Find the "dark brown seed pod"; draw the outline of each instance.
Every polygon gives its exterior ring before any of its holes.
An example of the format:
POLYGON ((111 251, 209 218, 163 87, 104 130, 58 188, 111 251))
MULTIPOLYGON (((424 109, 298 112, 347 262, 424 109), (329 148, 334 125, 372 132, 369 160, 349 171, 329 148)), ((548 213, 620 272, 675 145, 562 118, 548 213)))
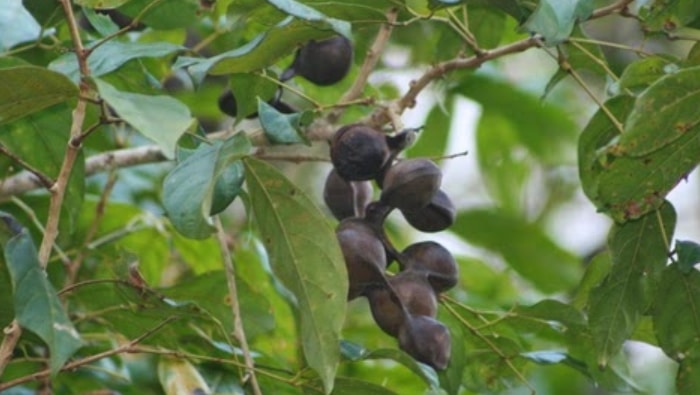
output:
POLYGON ((390 151, 384 134, 369 126, 360 124, 352 124, 341 127, 335 134, 331 142, 331 149, 330 154, 332 163, 340 176, 349 181, 362 181, 374 179, 388 160, 390 156, 390 151))
POLYGON ((393 165, 385 174, 382 184, 382 188, 381 201, 393 207, 403 210, 416 210, 428 205, 439 189, 442 178, 442 173, 439 167, 432 161, 425 159, 407 159, 399 162, 393 165))
POLYGON ((378 327, 387 334, 393 337, 397 337, 400 329, 406 322, 410 316, 398 298, 392 296, 390 288, 384 286, 380 287, 371 287, 367 289, 366 295, 368 299, 372 315, 378 327))
POLYGON ((373 317, 378 326, 386 333, 394 337, 398 336, 399 330, 404 324, 408 315, 422 315, 435 317, 437 313, 437 298, 424 273, 420 272, 405 271, 387 279, 389 286, 385 287, 376 287, 367 292, 373 317))
POLYGON ((436 295, 424 272, 410 271, 403 271, 389 278, 388 282, 409 314, 416 315, 421 315, 435 317, 437 313, 437 306, 438 304, 436 295))
POLYGON ((349 283, 348 301, 363 295, 367 287, 382 285, 386 283, 384 275, 386 268, 386 252, 377 230, 372 224, 361 218, 347 218, 340 223, 336 229, 336 234, 346 265, 349 283))
POLYGON ((452 225, 456 218, 456 209, 453 203, 447 194, 442 190, 438 190, 427 206, 414 210, 401 210, 404 217, 411 226, 420 231, 425 232, 438 232, 446 229, 452 225))
POLYGON ((299 49, 296 54, 292 65, 281 74, 280 80, 285 81, 297 75, 301 76, 314 84, 324 86, 335 84, 344 78, 347 74, 352 63, 353 55, 353 46, 349 39, 341 36, 338 36, 320 41, 311 40, 299 49))
POLYGON ((401 260, 404 265, 403 271, 420 272, 425 273, 428 281, 436 293, 444 292, 450 289, 456 285, 458 280, 458 268, 455 260, 451 253, 445 247, 438 243, 433 241, 425 241, 412 244, 405 249, 401 254, 401 260))
POLYGON ((417 360, 429 365, 438 370, 444 370, 449 363, 451 351, 451 339, 449 331, 447 327, 433 318, 425 316, 411 316, 400 329, 398 338, 399 342, 399 347, 417 360))
POLYGON ((364 216, 365 207, 370 203, 372 196, 372 187, 369 181, 350 182, 340 177, 335 169, 332 169, 327 176, 324 186, 323 198, 325 203, 336 219, 341 220, 351 217, 357 217, 364 216))

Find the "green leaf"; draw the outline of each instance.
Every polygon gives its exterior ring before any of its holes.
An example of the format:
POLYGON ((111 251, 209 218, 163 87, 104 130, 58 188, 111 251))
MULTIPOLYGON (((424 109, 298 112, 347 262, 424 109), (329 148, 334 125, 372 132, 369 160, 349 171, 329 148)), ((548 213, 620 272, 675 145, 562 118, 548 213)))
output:
POLYGON ((449 328, 451 340, 451 347, 450 360, 446 369, 438 372, 440 387, 450 395, 455 395, 459 394, 461 389, 465 368, 472 363, 468 357, 465 345, 464 330, 462 323, 452 314, 439 315, 439 320, 449 328))
POLYGON ((470 243, 493 251, 501 255, 508 265, 542 291, 547 293, 551 293, 568 290, 578 283, 581 274, 577 258, 557 245, 536 225, 501 210, 475 209, 460 213, 451 229, 470 243))
POLYGON ((700 393, 700 377, 697 373, 700 368, 700 346, 696 343, 695 345, 680 363, 676 379, 676 388, 678 392, 678 395, 695 395, 700 393))
POLYGON ((640 14, 643 25, 646 31, 661 31, 672 32, 691 23, 700 17, 700 10, 695 0, 677 0, 673 1, 655 1, 640 10, 640 14))
POLYGON ((245 73, 235 73, 230 76, 229 81, 229 86, 236 100, 237 118, 241 119, 258 111, 258 98, 267 101, 273 98, 278 88, 277 84, 269 79, 257 74, 245 73))
MULTIPOLYGON (((158 290, 178 304, 189 303, 203 309, 210 315, 222 323, 226 333, 233 333, 234 329, 229 292, 225 273, 221 270, 213 271, 188 279, 175 286, 158 290)), ((243 326, 246 335, 249 340, 261 334, 266 333, 274 329, 275 321, 271 311, 270 304, 265 295, 257 288, 237 277, 236 282, 243 326)), ((219 255, 217 263, 221 268, 221 259, 219 255)))
POLYGON ((612 267, 612 263, 609 251, 608 250, 604 250, 593 257, 588 263, 582 279, 579 284, 578 288, 572 301, 572 305, 577 308, 581 309, 587 306, 590 298, 591 292, 595 287, 599 285, 608 274, 612 267))
POLYGON ((243 46, 222 53, 206 59, 186 57, 179 57, 173 68, 180 68, 185 67, 196 82, 201 82, 206 74, 220 75, 236 73, 246 73, 263 69, 283 57, 291 53, 299 46, 313 39, 319 40, 333 36, 333 32, 323 25, 316 26, 300 20, 289 17, 268 29, 243 46))
POLYGON ((185 132, 193 126, 195 119, 191 117, 189 109, 179 101, 169 96, 151 96, 119 91, 109 84, 99 79, 94 79, 101 96, 114 110, 120 117, 141 133, 158 144, 167 158, 173 158, 178 140, 185 132))
POLYGON ((96 8, 107 9, 116 8, 129 1, 130 0, 75 0, 75 4, 91 8, 96 8))
POLYGON ((294 294, 301 317, 300 330, 305 358, 310 367, 316 371, 323 382, 326 393, 330 393, 339 359, 339 335, 344 321, 348 286, 345 265, 334 233, 322 211, 300 190, 269 164, 247 157, 244 161, 246 168, 246 180, 252 206, 263 241, 268 252, 273 270, 287 288, 294 294))
MULTIPOLYGON (((20 158, 35 169, 54 180, 58 177, 62 165, 68 142, 70 138, 71 110, 67 104, 63 103, 30 115, 11 123, 0 125, 0 144, 20 158)), ((76 220, 80 212, 83 202, 85 187, 84 171, 85 167, 84 153, 80 150, 71 173, 61 209, 61 216, 59 224, 60 237, 69 235, 73 233, 76 220)))
POLYGON ((638 90, 644 89, 665 75, 677 71, 678 66, 674 64, 672 60, 667 57, 657 56, 650 56, 635 61, 627 66, 623 72, 618 83, 621 90, 625 89, 638 90))
POLYGON ((96 12, 94 9, 88 8, 83 8, 82 12, 85 17, 90 25, 103 37, 105 37, 114 34, 119 31, 119 27, 110 17, 110 16, 103 13, 96 12))
POLYGON ((130 0, 118 10, 131 18, 141 15, 140 22, 154 29, 165 30, 169 30, 189 27, 197 21, 206 12, 204 8, 203 3, 198 0, 171 0, 156 2, 152 0, 130 0))
POLYGON ((604 108, 600 108, 589 121, 581 133, 578 144, 578 161, 579 175, 584 193, 598 206, 598 189, 600 174, 603 170, 603 164, 600 157, 600 151, 609 144, 616 137, 621 134, 609 117, 610 113, 618 120, 625 119, 633 107, 635 100, 632 96, 617 96, 604 103, 604 108))
POLYGON ((665 204, 657 211, 651 212, 636 220, 613 226, 609 238, 609 243, 613 264, 611 271, 604 281, 590 292, 589 323, 598 356, 598 363, 603 367, 619 352, 623 342, 633 333, 642 315, 648 310, 655 292, 654 286, 667 261, 668 248, 676 221, 675 211, 670 204, 665 204))
MULTIPOLYGON (((596 205, 601 211, 605 211, 616 220, 621 222, 639 217, 663 204, 666 194, 694 168, 700 155, 700 135, 696 133, 688 133, 662 148, 648 155, 637 157, 619 156, 619 145, 613 144, 620 133, 602 109, 597 112, 581 134, 579 145, 579 168, 584 192, 596 205)), ((624 119, 633 104, 633 98, 622 96, 606 102, 605 106, 616 119, 624 119)))
POLYGON ((553 45, 560 43, 568 38, 577 22, 585 20, 591 15, 594 7, 594 2, 590 0, 541 0, 538 4, 534 12, 523 26, 522 29, 529 32, 542 35, 546 44, 553 45))
POLYGON ((673 263, 664 269, 659 283, 652 313, 655 330, 659 345, 668 356, 680 362, 687 356, 700 338, 700 272, 694 269, 684 273, 678 263, 673 263))
POLYGON ((210 214, 214 215, 226 209, 239 194, 242 189, 243 183, 245 179, 244 172, 244 167, 241 161, 235 161, 227 166, 220 174, 216 180, 212 197, 211 209, 210 214))
MULTIPOLYGON (((96 48, 88 57, 88 66, 93 77, 98 77, 109 73, 116 70, 129 61, 135 59, 149 57, 162 57, 185 49, 184 47, 165 42, 148 43, 126 42, 110 40, 96 48)), ((80 72, 75 53, 69 52, 53 60, 49 65, 49 69, 66 75, 73 81, 77 83, 80 77, 80 72)))
POLYGON ((82 342, 78 333, 69 319, 54 289, 40 265, 37 254, 36 248, 27 230, 23 228, 9 215, 2 213, 0 222, 4 233, 13 235, 4 243, 4 257, 12 282, 12 286, 14 293, 14 308, 19 325, 31 331, 39 336, 50 349, 50 368, 53 374, 57 373, 64 364, 81 346, 82 342))
POLYGON ((499 112, 485 109, 480 118, 476 134, 477 152, 477 159, 479 166, 479 170, 482 175, 489 193, 499 206, 509 212, 516 213, 521 212, 524 199, 524 191, 534 164, 533 158, 522 153, 522 147, 517 130, 517 125, 513 125, 510 120, 499 112))
POLYGON ((0 78, 3 82, 0 86, 0 124, 11 122, 22 117, 73 98, 77 98, 78 88, 68 79, 60 74, 41 67, 29 66, 20 66, 0 69, 0 78))
POLYGON ((694 270, 694 266, 700 262, 700 244, 690 241, 684 241, 676 240, 676 252, 678 256, 678 265, 680 270, 687 274, 694 270))
POLYGON ((407 368, 427 384, 432 387, 439 387, 439 382, 435 370, 424 364, 419 363, 412 357, 403 351, 398 349, 377 349, 365 354, 363 359, 367 360, 378 359, 389 359, 399 363, 407 368))
POLYGON ((432 157, 441 156, 445 154, 447 147, 452 117, 449 112, 453 105, 453 101, 448 97, 444 106, 436 105, 429 112, 425 122, 424 127, 417 135, 417 140, 406 151, 406 157, 410 158, 425 157, 432 157))
POLYGON ((313 24, 317 24, 330 27, 333 30, 339 34, 349 38, 352 38, 351 25, 349 22, 331 18, 308 6, 293 0, 266 0, 266 1, 285 13, 313 24))
POLYGON ((258 110, 260 122, 266 137, 272 144, 296 144, 303 143, 310 147, 310 142, 301 129, 302 114, 298 113, 290 114, 282 114, 269 104, 258 98, 258 110))
POLYGON ((468 25, 470 30, 473 34, 479 46, 484 49, 489 49, 494 48, 500 43, 503 36, 506 24, 506 16, 503 12, 496 10, 491 6, 470 6, 468 9, 468 25))
POLYGON ((250 142, 244 134, 239 133, 226 140, 215 142, 211 144, 202 144, 190 155, 176 166, 165 178, 163 182, 163 203, 167 214, 176 229, 186 237, 201 239, 208 237, 213 229, 209 221, 212 209, 212 199, 218 179, 228 170, 230 165, 249 153, 251 147, 250 142))
POLYGON ((696 135, 700 133, 700 115, 697 110, 697 98, 700 93, 700 67, 693 67, 663 77, 650 86, 638 99, 625 124, 625 129, 616 148, 616 152, 626 155, 638 157, 646 155, 657 151, 677 140, 689 135, 696 135))
POLYGON ((479 75, 471 74, 462 81, 449 92, 464 95, 480 103, 483 108, 508 120, 512 124, 521 144, 529 150, 533 155, 546 164, 559 164, 570 159, 576 136, 577 127, 570 117, 559 107, 547 103, 543 104, 540 99, 536 96, 517 88, 512 84, 479 75), (519 111, 511 111, 515 107, 519 111))

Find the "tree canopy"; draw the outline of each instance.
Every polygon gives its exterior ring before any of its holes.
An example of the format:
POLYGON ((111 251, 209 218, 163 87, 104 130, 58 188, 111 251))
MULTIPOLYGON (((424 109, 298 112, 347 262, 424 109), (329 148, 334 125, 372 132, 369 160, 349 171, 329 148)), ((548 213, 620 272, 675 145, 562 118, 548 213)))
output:
POLYGON ((4 394, 485 394, 614 394, 626 392, 689 395, 700 394, 700 280, 700 243, 674 237, 679 220, 690 215, 674 207, 667 197, 700 162, 700 10, 695 1, 481 0, 11 0, 0 12, 0 268, 0 392, 4 394), (570 251, 551 229, 563 209, 582 198, 610 222, 599 244, 586 252, 570 251), (463 129, 465 99, 478 107, 473 136, 463 129), (425 112, 419 125, 407 120, 414 109, 425 112))

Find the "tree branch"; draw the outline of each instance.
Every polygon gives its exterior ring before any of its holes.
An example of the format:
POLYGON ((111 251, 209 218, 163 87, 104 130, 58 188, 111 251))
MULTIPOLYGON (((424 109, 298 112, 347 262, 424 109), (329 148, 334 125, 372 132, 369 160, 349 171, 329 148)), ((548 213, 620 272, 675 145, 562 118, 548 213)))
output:
POLYGON ((72 123, 70 131, 70 139, 67 145, 62 165, 55 183, 50 188, 51 195, 50 204, 45 233, 40 246, 38 255, 40 264, 44 269, 49 260, 52 247, 58 235, 58 228, 61 209, 71 172, 81 147, 80 138, 86 112, 87 101, 84 99, 90 94, 90 88, 87 81, 90 71, 87 62, 88 53, 84 48, 70 0, 60 0, 65 14, 76 54, 81 76, 79 87, 79 96, 77 104, 72 114, 72 123))
MULTIPOLYGON (((417 95, 434 80, 439 78, 451 71, 459 69, 476 68, 490 60, 514 53, 518 53, 539 45, 541 38, 538 34, 491 50, 481 52, 468 58, 457 58, 436 64, 416 80, 411 81, 409 89, 400 99, 388 105, 379 108, 363 122, 379 127, 389 122, 396 123, 394 116, 402 114, 405 109, 414 107, 417 95)), ((615 13, 624 12, 633 0, 620 0, 612 4, 594 10, 589 19, 595 19, 615 13)))

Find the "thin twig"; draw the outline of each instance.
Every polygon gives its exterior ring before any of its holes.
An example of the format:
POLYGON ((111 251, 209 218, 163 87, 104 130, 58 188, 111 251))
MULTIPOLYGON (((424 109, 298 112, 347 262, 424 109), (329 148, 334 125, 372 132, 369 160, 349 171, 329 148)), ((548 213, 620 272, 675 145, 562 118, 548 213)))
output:
MULTIPOLYGON (((242 322, 235 275, 235 271, 233 259, 229 249, 225 232, 219 216, 215 216, 214 222, 217 232, 217 236, 226 276, 233 319, 234 329, 234 336, 239 343, 244 357, 246 373, 250 380, 250 384, 255 395, 262 395, 255 373, 255 366, 250 351, 242 322)), ((241 381, 245 381, 244 377, 241 381)))
MULTIPOLYGON (((119 347, 96 354, 65 364, 59 371, 70 371, 104 358, 119 354, 133 352, 136 346, 141 342, 171 322, 175 321, 178 317, 168 317, 154 327, 138 337, 119 347)), ((0 391, 28 382, 38 380, 51 375, 51 369, 46 369, 41 371, 9 381, 4 383, 0 383, 0 391)))
POLYGON ((0 153, 3 154, 18 164, 36 177, 39 183, 41 183, 45 188, 49 189, 55 183, 52 179, 37 169, 36 169, 21 158, 6 148, 4 145, 0 144, 0 153))

